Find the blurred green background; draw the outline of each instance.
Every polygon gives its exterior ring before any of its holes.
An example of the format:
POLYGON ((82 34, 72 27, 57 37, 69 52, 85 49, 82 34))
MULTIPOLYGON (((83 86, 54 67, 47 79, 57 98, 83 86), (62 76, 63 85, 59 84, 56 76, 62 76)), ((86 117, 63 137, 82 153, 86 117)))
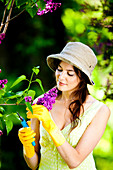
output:
MULTIPOLYGON (((36 16, 32 19, 29 14, 25 12, 19 16, 14 20, 10 22, 6 35, 6 37, 0 46, 0 67, 2 71, 0 79, 7 78, 9 82, 8 84, 9 88, 10 86, 16 78, 23 74, 30 78, 31 73, 34 66, 40 66, 40 72, 38 76, 42 81, 45 91, 49 90, 51 88, 55 85, 54 74, 46 65, 46 57, 50 54, 59 53, 68 41, 80 41, 90 46, 94 51, 98 59, 98 63, 93 73, 92 78, 95 83, 94 87, 89 87, 90 93, 97 99, 103 102, 108 105, 111 111, 111 116, 109 120, 104 134, 102 138, 99 143, 94 150, 94 156, 96 164, 98 170, 113 170, 113 110, 113 49, 112 51, 113 43, 113 1, 111 0, 105 1, 107 0, 69 0, 62 1, 62 6, 54 12, 41 16, 36 16)), ((29 169, 26 164, 23 157, 22 152, 22 145, 18 138, 18 130, 21 126, 20 122, 12 117, 14 124, 13 130, 7 135, 5 128, 4 127, 3 134, 0 138, 0 166, 2 170, 29 169)), ((6 111, 9 113, 18 111, 26 119, 25 110, 25 106, 5 106, 6 111)), ((40 88, 37 84, 33 84, 31 88, 36 90, 36 97, 43 93, 40 88)), ((24 90, 28 85, 23 82, 14 88, 14 91, 19 90, 24 90)), ((2 3, 0 3, 0 18, 2 18, 4 8, 2 3)), ((18 12, 14 10, 12 14, 13 16, 18 12)))

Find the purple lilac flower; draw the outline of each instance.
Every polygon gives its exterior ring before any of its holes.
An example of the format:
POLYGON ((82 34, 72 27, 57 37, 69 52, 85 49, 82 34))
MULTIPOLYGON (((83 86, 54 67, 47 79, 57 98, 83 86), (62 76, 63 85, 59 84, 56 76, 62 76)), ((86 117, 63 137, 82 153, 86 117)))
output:
POLYGON ((0 45, 2 41, 5 37, 5 33, 1 33, 0 36, 0 45))
MULTIPOLYGON (((45 9, 41 10, 41 8, 38 9, 37 15, 41 15, 46 14, 46 13, 55 11, 57 8, 58 7, 62 6, 61 5, 61 3, 55 3, 51 1, 53 0, 43 0, 46 2, 46 5, 45 9)), ((37 5, 36 5, 37 7, 39 6, 37 5)))
POLYGON ((4 134, 3 133, 0 129, 0 136, 4 134))
POLYGON ((32 101, 32 97, 31 96, 27 96, 23 99, 25 99, 25 102, 31 102, 32 101))
POLYGON ((57 88, 52 88, 54 89, 49 90, 49 92, 44 94, 44 97, 38 99, 37 103, 36 104, 45 106, 49 111, 52 109, 52 106, 55 102, 55 100, 57 96, 57 92, 58 92, 57 88))
POLYGON ((1 89, 5 87, 4 85, 7 84, 8 80, 6 79, 2 79, 4 80, 0 80, 0 85, 1 89))

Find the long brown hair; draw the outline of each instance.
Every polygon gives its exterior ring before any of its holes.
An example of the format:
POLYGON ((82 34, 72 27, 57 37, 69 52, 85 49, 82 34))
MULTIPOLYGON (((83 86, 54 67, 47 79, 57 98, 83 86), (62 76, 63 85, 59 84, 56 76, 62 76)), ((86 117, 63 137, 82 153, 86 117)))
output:
POLYGON ((69 105, 69 109, 71 113, 73 116, 71 122, 71 130, 72 130, 76 127, 77 127, 78 124, 80 120, 80 110, 82 107, 82 112, 84 112, 83 102, 84 103, 85 101, 88 94, 89 96, 89 93, 87 85, 89 83, 89 79, 88 79, 87 75, 77 68, 75 66, 74 69, 80 80, 80 81, 75 90, 72 92, 71 96, 73 99, 75 95, 76 96, 75 100, 72 101, 69 105))
MULTIPOLYGON (((89 83, 89 79, 88 79, 87 75, 80 70, 78 68, 74 67, 74 71, 75 71, 80 80, 79 84, 77 86, 70 96, 72 100, 71 103, 70 103, 68 108, 72 115, 71 124, 71 132, 76 126, 77 128, 79 121, 80 123, 80 110, 82 107, 82 112, 84 112, 83 102, 84 103, 85 101, 88 94, 89 96, 89 90, 88 92, 87 84, 89 83)), ((61 95, 62 92, 58 90, 58 96, 61 95)))

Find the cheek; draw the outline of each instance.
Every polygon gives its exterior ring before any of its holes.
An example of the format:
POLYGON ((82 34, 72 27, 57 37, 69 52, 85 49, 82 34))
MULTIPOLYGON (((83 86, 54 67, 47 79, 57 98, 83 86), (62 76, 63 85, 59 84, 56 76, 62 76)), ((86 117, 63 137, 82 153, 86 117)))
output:
POLYGON ((79 77, 74 77, 76 78, 73 78, 69 80, 71 85, 73 86, 77 86, 80 81, 79 77))

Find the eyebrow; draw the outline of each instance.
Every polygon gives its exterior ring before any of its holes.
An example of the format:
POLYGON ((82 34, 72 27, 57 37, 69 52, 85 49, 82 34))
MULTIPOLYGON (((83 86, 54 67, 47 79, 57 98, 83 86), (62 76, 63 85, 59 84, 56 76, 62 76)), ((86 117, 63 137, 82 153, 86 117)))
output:
MULTIPOLYGON (((67 71, 71 71, 76 72, 74 70, 68 69, 67 70, 67 71)), ((61 69, 62 68, 60 64, 58 65, 61 69)))

